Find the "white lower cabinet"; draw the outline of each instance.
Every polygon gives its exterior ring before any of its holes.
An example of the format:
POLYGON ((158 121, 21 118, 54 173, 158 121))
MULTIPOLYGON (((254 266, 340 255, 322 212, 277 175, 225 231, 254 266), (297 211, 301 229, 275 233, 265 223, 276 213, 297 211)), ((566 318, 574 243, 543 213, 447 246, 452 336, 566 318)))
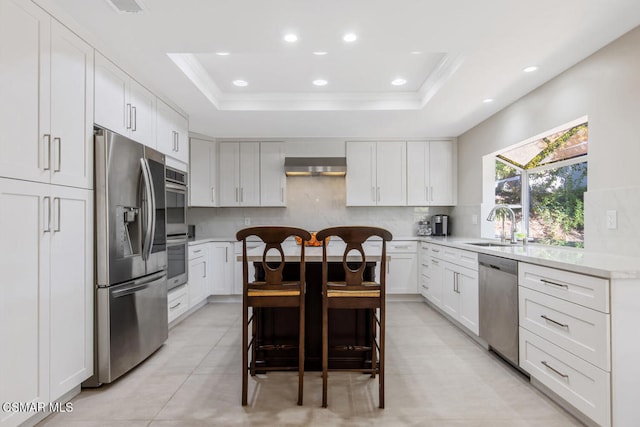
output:
POLYGON ((610 373, 598 368, 558 346, 551 343, 524 328, 520 328, 520 366, 533 377, 597 423, 602 426, 611 426, 610 410, 611 412, 610 373))
MULTIPOLYGON (((51 402, 70 391, 93 374, 93 196, 92 191, 9 179, 0 179, 0 234, 5 244, 0 246, 0 275, 3 285, 0 306, 0 340, 3 348, 11 351, 0 351, 0 402, 51 402)), ((0 413, 0 425, 13 426, 25 421, 34 414, 30 412, 8 412, 0 413)))
POLYGON ((168 322, 171 323, 183 314, 189 310, 189 284, 185 284, 177 288, 170 290, 168 294, 168 322))
POLYGON ((227 242, 212 242, 210 248, 212 277, 210 283, 209 294, 214 295, 224 295, 235 294, 233 275, 234 271, 234 252, 233 243, 227 242))
POLYGON ((189 246, 188 279, 189 289, 189 308, 193 307, 203 301, 208 296, 209 284, 211 280, 211 256, 210 243, 203 243, 197 245, 189 246))
MULTIPOLYGON (((233 257, 234 261, 233 276, 233 282, 232 293, 236 295, 242 295, 243 287, 243 278, 242 261, 237 258, 242 255, 242 242, 233 242, 233 257)), ((247 241, 247 252, 261 245, 263 242, 255 241, 247 241)), ((249 281, 253 281, 255 277, 255 269, 252 262, 250 262, 248 268, 249 281)))
POLYGON ((478 271, 456 265, 449 262, 443 262, 442 301, 442 309, 453 318, 477 335, 479 332, 479 300, 478 271))
POLYGON ((477 257, 477 253, 445 246, 431 244, 429 251, 430 255, 429 262, 430 283, 426 298, 452 318, 475 334, 479 335, 479 287, 477 257))
POLYGON ((612 380, 611 315, 609 311, 609 280, 520 262, 518 267, 519 283, 520 367, 545 386, 600 426, 612 426, 611 402, 612 392, 612 380))
POLYGON ((387 244, 387 267, 386 290, 386 294, 418 294, 417 268, 418 263, 417 248, 417 243, 414 241, 392 241, 387 244))

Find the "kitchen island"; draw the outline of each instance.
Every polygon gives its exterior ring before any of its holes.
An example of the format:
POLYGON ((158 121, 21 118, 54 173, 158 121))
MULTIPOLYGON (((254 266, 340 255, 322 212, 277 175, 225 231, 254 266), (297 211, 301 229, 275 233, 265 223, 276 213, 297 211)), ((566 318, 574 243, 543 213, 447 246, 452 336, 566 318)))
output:
MULTIPOLYGON (((257 330, 256 343, 256 365, 259 372, 259 366, 297 366, 297 349, 281 350, 278 346, 297 344, 298 334, 298 315, 297 308, 261 308, 254 311, 257 330)), ((340 309, 331 315, 329 321, 330 346, 354 349, 337 352, 329 351, 329 368, 346 368, 353 369, 370 367, 371 352, 358 351, 356 347, 369 345, 371 330, 371 309, 340 309)), ((322 247, 305 247, 306 270, 305 323, 305 370, 314 371, 321 371, 322 334, 322 247)), ((345 244, 339 241, 331 241, 327 247, 329 279, 339 281, 344 279, 344 272, 342 264, 345 244)), ((285 280, 298 280, 299 269, 297 264, 300 259, 300 247, 293 242, 286 241, 283 245, 285 268, 283 274, 285 280)), ((374 243, 364 245, 366 266, 365 273, 365 280, 375 280, 375 266, 381 259, 381 246, 374 243)), ((247 252, 247 260, 254 263, 256 280, 261 280, 264 276, 262 265, 264 244, 247 252)), ((274 251, 267 256, 266 262, 278 262, 281 256, 274 251)), ((346 261, 360 264, 360 255, 350 255, 346 261)))

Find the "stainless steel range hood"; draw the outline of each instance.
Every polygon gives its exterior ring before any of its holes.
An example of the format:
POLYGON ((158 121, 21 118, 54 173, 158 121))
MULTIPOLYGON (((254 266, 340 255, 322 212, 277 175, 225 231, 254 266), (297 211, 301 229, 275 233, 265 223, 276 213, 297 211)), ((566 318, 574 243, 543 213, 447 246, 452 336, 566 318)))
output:
POLYGON ((287 157, 285 160, 285 175, 290 176, 342 176, 346 175, 346 157, 287 157))

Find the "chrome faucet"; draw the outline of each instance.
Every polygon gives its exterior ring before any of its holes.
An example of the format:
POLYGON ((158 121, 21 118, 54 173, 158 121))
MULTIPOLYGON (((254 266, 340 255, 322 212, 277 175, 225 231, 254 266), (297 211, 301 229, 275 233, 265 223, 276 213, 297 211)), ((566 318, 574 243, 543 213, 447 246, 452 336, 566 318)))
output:
MULTIPOLYGON (((516 227, 515 212, 507 205, 503 204, 499 204, 494 206, 487 217, 487 221, 494 221, 496 214, 499 210, 505 210, 509 213, 511 221, 511 233, 510 244, 517 244, 516 227)), ((501 241, 504 242, 506 241, 504 226, 504 218, 503 223, 501 241)))

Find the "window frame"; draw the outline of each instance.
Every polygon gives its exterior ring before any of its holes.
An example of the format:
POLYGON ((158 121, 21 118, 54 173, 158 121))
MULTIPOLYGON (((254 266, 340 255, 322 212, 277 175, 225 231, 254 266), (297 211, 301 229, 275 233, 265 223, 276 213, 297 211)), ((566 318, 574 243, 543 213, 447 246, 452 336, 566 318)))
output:
MULTIPOLYGON (((569 129, 583 123, 589 123, 588 116, 584 116, 577 119, 556 127, 520 142, 506 147, 490 154, 484 158, 490 162, 482 161, 486 168, 491 163, 491 179, 483 183, 483 192, 485 200, 491 194, 489 201, 482 203, 481 208, 482 217, 487 218, 489 211, 496 205, 495 196, 496 173, 495 166, 495 162, 498 161, 520 171, 521 187, 521 221, 522 229, 526 230, 527 238, 529 238, 530 202, 529 186, 530 174, 586 162, 588 169, 589 153, 580 156, 543 165, 530 169, 525 169, 513 164, 498 157, 501 153, 517 148, 565 129, 569 129)), ((488 227, 481 227, 481 237, 495 239, 495 223, 488 227)), ((490 174, 483 173, 486 181, 490 174)))

